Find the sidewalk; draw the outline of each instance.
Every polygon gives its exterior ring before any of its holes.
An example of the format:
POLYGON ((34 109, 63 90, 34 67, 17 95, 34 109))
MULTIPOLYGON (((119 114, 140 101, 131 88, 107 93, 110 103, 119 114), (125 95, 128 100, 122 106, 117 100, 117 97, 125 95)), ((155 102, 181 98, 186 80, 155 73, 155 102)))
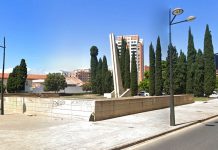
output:
POLYGON ((136 114, 102 121, 96 122, 89 122, 80 118, 76 118, 70 121, 62 120, 42 119, 40 121, 40 116, 30 117, 32 118, 22 115, 4 116, 0 116, 0 149, 9 150, 48 150, 62 150, 79 149, 83 150, 90 149, 95 150, 102 149, 110 149, 119 148, 125 145, 149 138, 169 131, 174 130, 212 116, 218 115, 218 99, 211 100, 206 103, 202 102, 194 102, 196 103, 175 107, 176 119, 176 126, 174 127, 169 126, 169 108, 136 114), (31 125, 25 122, 32 122, 31 125), (15 120, 13 122, 13 116, 15 120), (33 123, 35 127, 32 127, 33 123), (15 127, 19 125, 19 128, 15 127))

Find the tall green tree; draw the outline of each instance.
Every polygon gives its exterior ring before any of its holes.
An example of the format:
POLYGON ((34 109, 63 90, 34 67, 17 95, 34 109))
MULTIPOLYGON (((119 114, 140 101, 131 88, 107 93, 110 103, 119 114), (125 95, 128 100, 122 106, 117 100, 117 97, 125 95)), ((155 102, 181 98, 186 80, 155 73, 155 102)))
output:
POLYGON ((149 61, 150 65, 149 78, 149 92, 150 96, 153 96, 155 93, 155 56, 154 49, 152 43, 151 43, 149 47, 149 61))
POLYGON ((217 92, 218 90, 218 76, 216 76, 216 83, 215 88, 217 92))
POLYGON ((157 96, 162 95, 163 86, 162 85, 162 71, 161 56, 162 58, 161 53, 161 48, 160 37, 158 36, 156 48, 156 57, 155 57, 156 59, 155 64, 156 62, 155 69, 155 95, 157 96))
POLYGON ((91 83, 89 82, 86 83, 82 85, 82 90, 87 92, 90 91, 91 91, 92 87, 91 83))
POLYGON ((186 73, 187 71, 186 58, 185 54, 181 51, 180 50, 180 54, 177 61, 175 71, 175 94, 185 94, 186 92, 186 75, 187 77, 186 73))
POLYGON ((125 89, 130 88, 130 58, 129 49, 127 49, 125 53, 125 74, 124 75, 125 79, 124 86, 125 89))
POLYGON ((105 93, 109 93, 113 91, 113 80, 112 75, 110 71, 107 71, 106 75, 105 76, 105 81, 104 79, 105 84, 104 82, 105 88, 104 86, 105 93))
POLYGON ((92 91, 93 93, 97 93, 96 81, 97 71, 98 61, 97 57, 98 53, 98 48, 96 46, 92 46, 90 50, 91 60, 90 64, 91 72, 91 79, 90 79, 92 87, 92 91))
POLYGON ((196 49, 195 51, 193 36, 191 32, 191 28, 189 28, 188 39, 188 45, 187 60, 187 78, 186 89, 186 93, 193 93, 193 83, 194 79, 195 65, 196 49))
POLYGON ((204 39, 204 59, 205 63, 204 80, 204 91, 206 96, 209 96, 213 91, 215 89, 216 77, 215 63, 214 58, 214 52, 212 40, 212 36, 210 31, 209 29, 209 25, 206 25, 206 29, 204 39))
POLYGON ((202 52, 199 48, 197 55, 196 56, 196 60, 195 64, 196 64, 195 70, 194 83, 194 95, 198 97, 204 96, 204 57, 202 52))
POLYGON ((106 56, 103 56, 102 67, 102 92, 105 93, 106 93, 106 87, 107 89, 106 85, 105 78, 108 71, 107 59, 106 56))
POLYGON ((7 82, 7 92, 11 93, 15 93, 17 90, 16 81, 15 68, 14 68, 12 72, 11 74, 10 72, 7 82))
POLYGON ((103 94, 102 85, 102 59, 100 58, 98 63, 97 72, 96 80, 97 94, 103 95, 101 94, 103 94))
POLYGON ((19 90, 24 91, 25 90, 25 86, 27 75, 27 66, 25 60, 26 59, 21 59, 20 66, 19 70, 20 68, 20 74, 19 75, 22 81, 21 82, 21 86, 19 90))
POLYGON ((170 94, 170 49, 172 52, 172 68, 173 72, 172 73, 173 79, 172 84, 173 82, 172 86, 173 84, 173 93, 175 90, 176 86, 174 85, 176 78, 175 79, 176 75, 175 77, 176 71, 176 69, 175 69, 177 65, 178 54, 176 48, 177 47, 175 47, 170 44, 168 47, 168 54, 166 60, 166 78, 164 82, 164 91, 166 94, 170 94))
POLYGON ((163 88, 163 92, 165 92, 164 85, 165 81, 167 77, 166 72, 167 74, 167 61, 166 60, 162 60, 161 65, 162 63, 162 82, 163 88))
POLYGON ((49 73, 47 76, 46 80, 45 78, 44 86, 44 90, 47 91, 54 91, 56 93, 62 89, 62 90, 66 89, 64 88, 67 87, 67 84, 64 76, 59 73, 49 73))
POLYGON ((144 74, 144 79, 140 82, 138 88, 139 86, 139 91, 147 91, 145 92, 149 91, 149 71, 145 71, 144 74))
POLYGON ((126 65, 125 60, 125 52, 126 54, 127 42, 126 44, 125 38, 124 40, 122 36, 121 54, 120 59, 120 68, 121 72, 122 84, 124 87, 125 83, 125 63, 126 65))
MULTIPOLYGON (((3 84, 3 93, 4 93, 6 88, 5 84, 3 84)), ((0 94, 1 92, 1 83, 0 85, 0 94)), ((3 80, 0 80, 0 84, 1 82, 3 80)))
POLYGON ((137 73, 137 69, 135 57, 136 57, 135 53, 132 54, 131 67, 131 86, 130 84, 131 90, 131 94, 132 96, 137 95, 138 91, 138 83, 137 78, 138 80, 137 76, 138 78, 137 73))
POLYGON ((9 93, 20 92, 24 92, 25 90, 25 84, 27 76, 27 71, 26 64, 24 59, 22 59, 20 65, 19 65, 14 68, 13 69, 12 73, 9 74, 9 77, 7 83, 7 90, 9 93))

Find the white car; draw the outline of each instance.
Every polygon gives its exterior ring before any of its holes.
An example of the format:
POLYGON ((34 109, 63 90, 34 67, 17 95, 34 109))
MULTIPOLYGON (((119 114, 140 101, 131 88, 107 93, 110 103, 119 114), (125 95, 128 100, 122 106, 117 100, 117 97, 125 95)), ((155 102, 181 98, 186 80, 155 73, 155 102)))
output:
POLYGON ((141 93, 140 91, 138 95, 141 96, 149 96, 149 93, 145 92, 146 91, 141 91, 141 93))
POLYGON ((218 98, 218 93, 216 91, 212 91, 214 92, 208 97, 213 98, 218 98))

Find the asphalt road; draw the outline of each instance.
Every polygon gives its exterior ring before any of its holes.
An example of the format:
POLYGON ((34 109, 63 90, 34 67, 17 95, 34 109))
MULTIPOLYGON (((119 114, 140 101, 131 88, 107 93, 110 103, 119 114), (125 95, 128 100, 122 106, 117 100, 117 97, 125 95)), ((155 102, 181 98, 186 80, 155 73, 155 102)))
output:
POLYGON ((208 121, 186 128, 183 129, 160 137, 134 146, 127 149, 142 150, 218 150, 218 118, 215 118, 208 121))

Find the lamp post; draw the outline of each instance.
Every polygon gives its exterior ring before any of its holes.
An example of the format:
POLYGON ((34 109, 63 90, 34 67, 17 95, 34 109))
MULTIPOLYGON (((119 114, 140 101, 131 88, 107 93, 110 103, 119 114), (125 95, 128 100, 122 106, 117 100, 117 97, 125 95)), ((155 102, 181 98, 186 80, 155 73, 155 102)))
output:
POLYGON ((5 61, 5 47, 6 49, 5 42, 5 36, 4 39, 4 46, 0 46, 2 49, 3 47, 3 62, 2 75, 1 90, 1 115, 4 115, 4 87, 3 89, 4 83, 4 75, 5 61))
POLYGON ((170 8, 169 11, 169 42, 170 58, 170 126, 175 126, 175 118, 174 103, 174 99, 173 82, 173 76, 172 59, 172 48, 171 31, 171 26, 177 24, 190 21, 194 20, 197 17, 191 16, 190 16, 186 19, 181 21, 173 22, 175 20, 176 16, 181 14, 185 11, 183 9, 179 8, 175 8, 172 12, 170 8), (171 15, 173 15, 172 19, 171 16, 171 15))

